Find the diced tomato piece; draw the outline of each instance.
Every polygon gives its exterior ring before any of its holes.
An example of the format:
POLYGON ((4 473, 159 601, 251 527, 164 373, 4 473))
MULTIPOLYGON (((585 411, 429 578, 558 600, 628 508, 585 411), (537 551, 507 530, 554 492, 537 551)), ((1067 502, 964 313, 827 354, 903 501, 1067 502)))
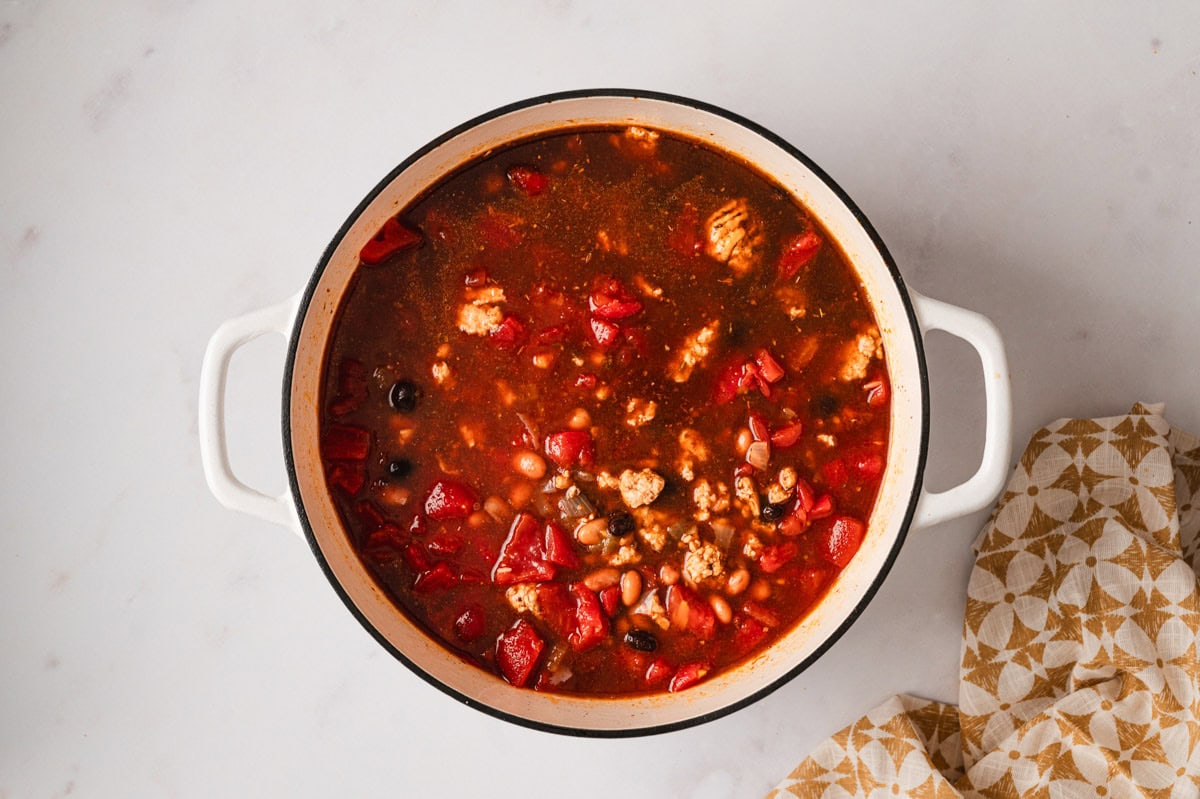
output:
POLYGON ((752 388, 761 381, 757 365, 749 361, 742 364, 738 379, 738 387, 742 389, 747 389, 752 388))
POLYGON ((648 687, 654 687, 665 684, 673 675, 675 671, 674 667, 664 658, 660 657, 653 661, 648 667, 643 678, 648 687))
POLYGON ((768 633, 768 629, 753 617, 739 613, 734 617, 733 624, 734 628, 733 645, 735 652, 740 656, 746 655, 763 641, 768 633))
POLYGON ((702 640, 710 640, 715 630, 716 620, 715 614, 710 605, 695 592, 681 584, 669 586, 666 595, 666 611, 673 627, 686 630, 702 640))
POLYGON ((849 479, 849 473, 846 465, 844 461, 840 459, 835 459, 825 464, 821 471, 821 475, 828 487, 832 489, 839 489, 845 486, 849 479))
POLYGON ((714 399, 717 404, 725 404, 731 401, 737 396, 740 386, 740 380, 742 372, 742 364, 740 363, 731 364, 722 369, 718 376, 714 392, 714 399))
POLYGON ((387 521, 384 515, 375 504, 369 501, 364 500, 356 503, 354 507, 355 511, 363 525, 364 529, 373 530, 383 526, 387 521))
POLYGON ((462 549, 464 542, 463 536, 459 533, 443 531, 429 539, 426 545, 428 551, 435 555, 453 555, 457 553, 462 549))
POLYGON ((771 438, 769 428, 765 419, 760 413, 752 411, 748 414, 748 426, 754 441, 765 441, 771 438))
POLYGON ((734 478, 735 482, 738 477, 749 476, 753 476, 757 470, 751 464, 744 462, 737 464, 734 470, 734 478))
POLYGON ((772 447, 781 449, 793 446, 799 441, 803 431, 803 424, 799 421, 793 421, 778 428, 771 433, 770 440, 772 447))
POLYGON ((360 252, 360 259, 364 264, 371 265, 379 264, 392 255, 399 251, 420 245, 424 239, 420 233, 405 226, 397 218, 393 217, 385 221, 379 232, 363 246, 360 252))
POLYGON ((881 455, 874 453, 865 453, 854 456, 849 462, 853 470, 858 477, 863 480, 873 480, 877 478, 882 474, 884 466, 884 460, 881 455))
POLYGON ((609 630, 609 623, 597 594, 581 584, 576 584, 571 587, 571 592, 575 599, 575 629, 568 637, 568 641, 575 650, 582 652, 595 646, 607 638, 609 630))
POLYGON ((822 238, 812 230, 793 237, 784 247, 778 263, 778 273, 781 280, 788 280, 795 276, 798 271, 812 261, 818 252, 822 244, 822 238))
POLYGON ((811 511, 814 506, 815 500, 815 493, 811 485, 805 479, 797 479, 796 490, 797 507, 801 508, 806 512, 811 511))
POLYGON ((454 627, 455 633, 459 639, 465 642, 470 642, 480 637, 486 630, 486 619, 484 610, 480 604, 473 604, 466 607, 455 620, 454 627))
POLYGON ((569 430, 550 434, 546 438, 544 444, 544 450, 548 458, 561 468, 569 468, 576 465, 588 466, 592 464, 595 456, 594 441, 590 432, 569 430))
POLYGON ((441 479, 434 483, 427 495, 424 505, 425 514, 430 518, 439 521, 458 518, 466 518, 474 509, 476 500, 472 491, 461 483, 447 479, 441 479))
POLYGON ((546 582, 538 584, 536 590, 542 619, 556 636, 561 639, 565 639, 575 630, 575 602, 567 587, 562 582, 546 582))
POLYGON ((770 574, 777 571, 788 562, 795 558, 799 551, 797 545, 791 541, 787 541, 780 544, 776 544, 763 547, 759 560, 759 567, 765 573, 770 574))
POLYGON ((593 287, 589 297, 589 309, 594 317, 611 322, 618 321, 632 316, 642 311, 643 305, 637 298, 621 281, 609 275, 598 275, 593 282, 593 287))
POLYGON ((347 358, 341 361, 338 368, 338 387, 336 396, 329 406, 330 413, 336 417, 343 416, 357 409, 368 395, 368 378, 366 369, 361 361, 347 358))
POLYGON ((521 687, 527 683, 534 670, 545 645, 533 626, 523 619, 519 619, 516 623, 497 638, 496 657, 501 673, 506 680, 514 686, 521 687))
POLYGON ((371 437, 370 431, 356 426, 334 424, 327 427, 324 432, 321 443, 321 454, 327 460, 352 461, 362 461, 366 459, 370 451, 371 437))
POLYGON ((458 577, 446 562, 438 562, 430 569, 419 574, 414 582, 413 591, 420 593, 428 593, 449 588, 458 583, 458 577))
POLYGON ((863 523, 848 516, 835 517, 832 524, 823 530, 817 540, 818 551, 826 560, 840 568, 844 568, 849 563, 861 544, 865 530, 863 523))
POLYGON ((619 586, 611 586, 600 591, 599 596, 602 607, 609 618, 614 617, 620 605, 621 595, 621 590, 619 586))
POLYGON ((517 349, 525 340, 527 331, 525 325, 514 316, 508 315, 501 320, 500 324, 489 333, 489 341, 501 350, 517 349))
POLYGON ((589 308, 595 317, 609 321, 617 321, 625 319, 639 313, 643 308, 642 303, 636 300, 624 301, 603 293, 593 293, 589 298, 589 308))
POLYGON ((780 625, 780 618, 775 612, 757 601, 747 599, 743 605, 743 611, 749 616, 768 628, 773 628, 780 625))
POLYGON ((416 542, 412 542, 404 549, 402 554, 405 562, 410 569, 416 572, 424 572, 430 569, 431 565, 427 554, 423 546, 416 542))
POLYGON ((480 267, 467 273, 464 278, 464 284, 469 288, 480 288, 486 286, 490 281, 490 277, 488 271, 484 268, 480 267))
POLYGON ((580 560, 573 544, 571 536, 555 521, 551 520, 545 524, 544 543, 545 559, 553 564, 567 568, 577 568, 580 564, 580 560))
POLYGON ((601 348, 608 349, 617 343, 620 337, 620 328, 616 325, 603 319, 593 318, 590 321, 590 328, 594 340, 601 348))
POLYGON ((527 513, 520 513, 514 520, 492 570, 492 581, 499 585, 509 585, 522 582, 538 582, 552 580, 555 574, 555 567, 547 561, 541 527, 536 518, 527 513))
POLYGON ((677 253, 686 256, 693 256, 699 254, 703 248, 703 241, 700 234, 700 220, 698 210, 692 205, 686 202, 674 223, 669 229, 668 238, 668 246, 677 253))
POLYGON ((378 563, 386 563, 393 562, 401 556, 401 548, 404 544, 403 532, 393 525, 384 524, 367 535, 362 547, 363 554, 378 563))
POLYGON ((775 383, 782 379, 785 375, 785 371, 767 349, 759 349, 754 357, 760 376, 769 383, 775 383))
POLYGON ((422 536, 427 532, 428 526, 425 517, 420 514, 415 514, 409 525, 409 532, 413 535, 422 536))
POLYGON ((546 191, 549 186, 550 180, 548 176, 541 172, 526 166, 514 166, 507 171, 506 176, 513 186, 528 196, 537 196, 546 191))
POLYGON ((791 512, 783 517, 778 523, 777 528, 781 534, 788 536, 796 536, 803 532, 808 528, 809 522, 809 516, 800 505, 796 505, 791 512))
POLYGON ((878 408, 886 406, 890 397, 890 387, 885 378, 881 377, 864 384, 863 387, 866 392, 866 403, 868 407, 874 408, 878 408))
POLYGON ((697 661, 681 665, 670 682, 667 690, 672 693, 684 690, 701 681, 711 669, 711 664, 705 661, 697 661))
POLYGON ((809 568, 801 570, 792 580, 793 584, 796 588, 797 597, 806 605, 810 605, 818 599, 829 579, 829 573, 823 570, 809 568))
POLYGON ((351 496, 356 495, 366 483, 365 465, 361 460, 351 462, 332 462, 328 464, 326 479, 329 485, 341 489, 351 496))
POLYGON ((575 380, 575 387, 586 390, 590 390, 595 388, 597 384, 597 376, 593 373, 580 373, 575 380))
POLYGON ((832 515, 834 509, 832 497, 827 494, 823 494, 814 502, 812 508, 808 513, 810 519, 815 520, 825 518, 832 515))

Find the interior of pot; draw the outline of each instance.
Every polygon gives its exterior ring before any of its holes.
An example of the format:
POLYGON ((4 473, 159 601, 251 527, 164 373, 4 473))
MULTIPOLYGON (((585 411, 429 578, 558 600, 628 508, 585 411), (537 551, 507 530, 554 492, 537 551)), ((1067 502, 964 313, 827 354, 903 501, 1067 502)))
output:
POLYGON ((888 256, 849 201, 797 152, 769 134, 720 111, 673 98, 596 93, 539 99, 495 112, 441 138, 407 161, 368 198, 332 243, 312 280, 294 334, 285 409, 289 465, 298 504, 312 548, 347 605, 378 640, 427 680, 482 709, 532 726, 602 735, 669 729, 713 717, 760 697, 811 662, 853 621, 882 579, 902 541, 920 484, 926 421, 923 357, 907 298, 888 256), (793 194, 818 217, 859 273, 882 334, 893 389, 888 463, 863 545, 818 607, 791 632, 759 656, 682 693, 613 699, 551 695, 515 688, 456 657, 408 621, 365 571, 344 533, 326 487, 318 450, 318 404, 323 356, 337 307, 358 262, 359 249, 381 226, 423 190, 467 160, 514 140, 566 127, 630 124, 653 127, 706 142, 751 163, 793 194))

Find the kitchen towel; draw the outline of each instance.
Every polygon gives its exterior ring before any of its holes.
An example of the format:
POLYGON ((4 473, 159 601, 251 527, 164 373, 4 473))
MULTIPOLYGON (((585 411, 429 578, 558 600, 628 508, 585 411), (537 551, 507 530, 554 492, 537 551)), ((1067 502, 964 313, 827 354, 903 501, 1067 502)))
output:
POLYGON ((1047 797, 1149 797, 1177 799, 1200 796, 1200 685, 1200 585, 1196 579, 1200 529, 1200 438, 1170 427, 1160 406, 1137 404, 1128 415, 1098 419, 1062 419, 1034 434, 987 525, 973 545, 977 554, 966 597, 958 706, 898 695, 824 742, 769 794, 769 798, 910 797, 1047 797))

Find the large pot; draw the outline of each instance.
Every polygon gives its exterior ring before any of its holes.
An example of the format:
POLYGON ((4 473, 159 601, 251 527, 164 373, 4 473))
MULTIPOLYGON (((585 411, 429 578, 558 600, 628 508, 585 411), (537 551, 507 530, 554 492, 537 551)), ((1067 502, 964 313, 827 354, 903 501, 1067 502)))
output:
POLYGON ((210 488, 222 504, 292 528, 303 534, 338 595, 367 630, 401 662, 449 695, 490 714, 536 728, 581 734, 613 736, 658 732, 700 723, 749 704, 796 675, 827 650, 860 614, 883 581, 910 527, 926 526, 984 508, 996 495, 1005 479, 1010 454, 1011 411, 1008 374, 1001 340, 992 323, 977 314, 927 298, 907 288, 889 253, 867 219, 831 179, 798 150, 762 128, 729 112, 690 100, 653 93, 595 90, 539 97, 497 109, 448 132, 409 157, 372 190, 335 235, 304 290, 286 302, 225 322, 210 339, 201 378, 200 435, 203 461, 210 488), (350 545, 328 493, 318 451, 318 403, 323 359, 335 313, 357 265, 360 246, 390 217, 456 166, 507 142, 567 126, 630 124, 654 127, 706 142, 754 165, 792 193, 817 216, 854 265, 864 285, 883 337, 893 393, 887 467, 863 545, 814 612, 760 656, 683 693, 616 699, 577 698, 518 689, 458 659, 412 624, 376 585, 350 545), (224 435, 224 387, 230 356, 245 342, 270 331, 289 337, 282 400, 282 433, 291 490, 274 498, 241 483, 229 468, 224 435), (980 353, 986 389, 987 421, 982 465, 970 479, 949 491, 933 494, 922 488, 928 439, 930 405, 922 336, 930 329, 942 329, 969 342, 980 353))

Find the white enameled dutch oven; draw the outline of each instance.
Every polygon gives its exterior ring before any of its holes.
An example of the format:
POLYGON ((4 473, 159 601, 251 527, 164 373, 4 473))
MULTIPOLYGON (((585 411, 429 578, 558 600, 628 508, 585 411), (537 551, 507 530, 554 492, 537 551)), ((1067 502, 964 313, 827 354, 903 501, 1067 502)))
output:
POLYGON ((333 238, 304 291, 284 302, 226 322, 211 338, 202 368, 199 429, 203 462, 210 489, 222 504, 292 528, 306 538, 324 572, 351 612, 386 649, 420 676, 457 699, 493 715, 535 728, 583 735, 618 736, 667 731, 711 720, 757 700, 799 673, 830 647, 861 613, 882 582, 911 527, 924 527, 984 508, 995 497, 1005 480, 1010 456, 1011 405, 1008 373, 1002 343, 994 325, 978 314, 925 297, 906 287, 886 248, 865 217, 833 181, 799 151, 761 127, 718 108, 683 98, 623 90, 589 90, 536 98, 497 109, 446 133, 405 160, 366 197, 333 238), (517 689, 448 653, 400 613, 361 565, 342 528, 328 492, 318 450, 318 404, 323 360, 336 310, 358 264, 359 249, 387 220, 454 168, 505 143, 565 127, 632 124, 656 128, 705 142, 752 164, 790 192, 818 217, 858 271, 881 330, 893 394, 887 464, 878 500, 860 550, 813 613, 760 656, 682 693, 618 699, 579 698, 517 689), (231 354, 251 339, 272 331, 289 339, 282 398, 282 433, 291 490, 271 497, 241 482, 230 470, 224 431, 224 390, 231 354), (986 436, 981 465, 972 478, 950 490, 932 494, 923 488, 930 406, 922 336, 931 329, 944 330, 971 343, 981 357, 986 391, 986 436))

